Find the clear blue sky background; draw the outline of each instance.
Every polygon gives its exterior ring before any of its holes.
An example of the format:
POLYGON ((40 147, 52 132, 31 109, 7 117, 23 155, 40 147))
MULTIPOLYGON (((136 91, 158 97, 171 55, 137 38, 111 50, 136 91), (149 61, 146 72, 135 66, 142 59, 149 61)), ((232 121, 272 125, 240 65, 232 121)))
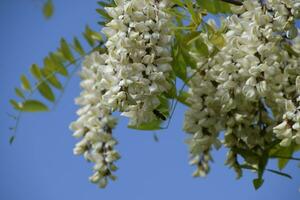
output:
POLYGON ((88 177, 91 173, 91 166, 81 157, 73 156, 72 151, 73 147, 76 142, 68 128, 69 122, 76 119, 75 112, 77 108, 72 101, 79 93, 79 77, 73 77, 63 98, 56 110, 50 113, 34 114, 25 114, 21 122, 15 145, 9 147, 8 140, 10 134, 8 127, 12 125, 14 121, 7 117, 6 112, 13 112, 7 100, 14 96, 13 88, 20 84, 19 78, 22 73, 27 73, 30 65, 34 63, 41 64, 44 56, 51 50, 55 50, 58 45, 60 37, 63 36, 70 40, 72 36, 80 35, 86 23, 97 28, 96 22, 98 18, 95 9, 97 5, 95 0, 54 0, 56 8, 54 17, 50 21, 45 21, 41 13, 41 0, 0 0, 0 23, 1 27, 0 36, 0 98, 0 200, 75 200, 96 199, 117 200, 121 199, 138 200, 170 199, 174 200, 191 199, 270 200, 300 200, 300 194, 298 190, 300 186, 300 169, 296 167, 297 163, 290 163, 285 171, 293 175, 293 181, 266 172, 264 186, 258 191, 253 190, 252 181, 255 175, 248 172, 240 181, 235 180, 235 174, 224 166, 225 150, 215 153, 215 162, 212 166, 212 170, 208 177, 203 179, 195 179, 191 177, 193 170, 188 164, 188 151, 184 143, 185 135, 182 131, 182 121, 185 108, 179 105, 169 129, 157 133, 160 139, 158 143, 154 142, 152 132, 139 132, 126 129, 126 120, 122 119, 115 133, 120 142, 118 148, 122 155, 122 159, 118 162, 119 170, 117 174, 119 178, 117 182, 109 184, 108 189, 102 190, 88 181, 88 177))

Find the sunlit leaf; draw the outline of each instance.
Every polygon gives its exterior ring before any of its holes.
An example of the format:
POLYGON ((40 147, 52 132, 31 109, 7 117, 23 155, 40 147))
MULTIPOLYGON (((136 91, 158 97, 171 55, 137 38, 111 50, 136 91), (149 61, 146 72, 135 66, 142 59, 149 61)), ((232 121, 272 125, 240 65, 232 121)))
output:
POLYGON ((61 55, 57 52, 55 53, 50 53, 49 58, 50 58, 50 62, 49 64, 53 65, 55 70, 56 71, 62 75, 64 76, 68 76, 68 72, 64 65, 63 64, 62 56, 58 56, 61 55))
POLYGON ((185 91, 181 91, 177 97, 176 99, 183 104, 188 106, 192 106, 187 102, 187 98, 189 97, 189 94, 185 91))
POLYGON ((102 36, 97 32, 93 31, 89 26, 86 26, 85 32, 83 34, 85 38, 89 44, 90 46, 94 46, 96 41, 100 41, 102 40, 102 36))
POLYGON ((27 79, 25 75, 22 75, 21 77, 21 81, 23 89, 28 90, 30 91, 31 89, 31 85, 28 79, 27 79))
POLYGON ((72 63, 74 63, 75 60, 68 44, 65 39, 62 38, 60 42, 61 47, 60 48, 61 52, 63 55, 65 59, 72 63))
POLYGON ((19 110, 21 110, 21 105, 14 100, 12 99, 9 101, 10 103, 14 108, 14 109, 19 110))
POLYGON ((44 112, 49 110, 47 106, 41 102, 36 100, 27 100, 23 102, 21 106, 21 110, 25 112, 44 112))
POLYGON ((141 124, 142 125, 136 126, 132 125, 128 125, 128 128, 133 129, 140 130, 149 131, 158 130, 162 129, 160 125, 161 123, 161 121, 159 120, 153 120, 153 121, 141 124))
POLYGON ((38 87, 38 90, 42 96, 43 96, 50 101, 54 102, 55 101, 55 97, 53 92, 52 91, 52 90, 47 83, 43 82, 42 82, 38 85, 37 89, 38 87))
POLYGON ((110 17, 104 9, 100 8, 99 8, 95 10, 98 12, 96 13, 100 14, 100 16, 108 20, 111 20, 113 18, 111 17, 110 17))
POLYGON ((74 42, 73 40, 74 46, 75 51, 77 51, 80 55, 84 56, 82 55, 85 55, 85 51, 84 51, 82 46, 79 41, 75 36, 74 38, 74 42))
POLYGON ((25 97, 25 96, 22 91, 23 90, 18 89, 20 88, 15 88, 15 92, 17 96, 24 99, 25 97))
POLYGON ((36 79, 41 80, 42 78, 42 74, 40 68, 35 64, 33 64, 30 69, 31 73, 36 79))

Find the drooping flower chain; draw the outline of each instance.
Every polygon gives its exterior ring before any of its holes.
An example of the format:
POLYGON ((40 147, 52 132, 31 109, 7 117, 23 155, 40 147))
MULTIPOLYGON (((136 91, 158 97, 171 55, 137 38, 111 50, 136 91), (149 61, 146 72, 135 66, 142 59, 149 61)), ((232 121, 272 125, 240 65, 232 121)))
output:
POLYGON ((106 90, 101 82, 102 78, 101 73, 106 66, 104 61, 107 59, 107 55, 102 54, 102 55, 96 52, 86 57, 86 58, 83 64, 82 70, 80 74, 82 79, 80 84, 83 90, 80 95, 76 100, 76 103, 82 107, 77 112, 79 118, 69 126, 74 132, 74 137, 78 138, 82 138, 80 142, 77 143, 74 149, 74 155, 84 155, 85 159, 95 164, 93 168, 95 173, 90 178, 91 181, 97 184, 101 187, 105 187, 109 178, 113 180, 116 178, 113 173, 117 168, 114 163, 116 161, 121 157, 114 148, 117 142, 112 135, 112 130, 116 124, 116 119, 111 115, 112 109, 103 104, 103 94, 106 90))
POLYGON ((154 111, 160 104, 159 96, 170 88, 170 84, 168 79, 171 68, 170 61, 171 63, 170 43, 172 38, 169 30, 170 16, 163 10, 168 7, 168 1, 146 0, 124 0, 122 1, 117 1, 117 6, 106 8, 107 12, 113 19, 106 26, 103 30, 107 37, 106 45, 109 57, 106 63, 110 70, 104 77, 111 87, 104 95, 105 103, 115 109, 119 109, 123 115, 129 117, 131 125, 139 125, 143 123, 151 121, 156 118, 154 111))
MULTIPOLYGON (((186 113, 184 128, 187 132, 192 134, 188 141, 192 158, 191 163, 198 166, 194 176, 205 176, 209 170, 210 152, 213 145, 218 149, 222 142, 217 138, 222 130, 225 135, 224 145, 230 149, 227 158, 227 164, 235 169, 239 177, 242 173, 237 158, 237 149, 243 149, 253 151, 259 155, 278 137, 281 146, 288 146, 293 142, 300 144, 300 123, 299 100, 300 72, 299 68, 300 60, 298 54, 300 53, 299 44, 299 35, 296 39, 298 32, 294 24, 295 18, 299 18, 299 10, 300 4, 298 0, 276 0, 258 1, 246 0, 242 6, 233 8, 235 13, 224 21, 228 29, 224 36, 227 43, 213 58, 206 59, 198 55, 194 58, 199 59, 197 73, 190 82, 190 91, 191 96, 188 100, 192 106, 186 113)), ((247 164, 257 166, 257 160, 246 160, 247 164)))
POLYGON ((159 96, 164 92, 168 90, 170 86, 168 79, 171 68, 170 43, 172 38, 169 31, 170 16, 164 10, 170 4, 165 0, 161 1, 153 0, 118 0, 115 7, 106 7, 107 12, 113 19, 103 28, 103 32, 107 35, 107 41, 105 45, 108 50, 107 54, 102 54, 94 53, 86 57, 81 74, 81 86, 83 90, 80 96, 75 102, 82 107, 78 111, 79 119, 71 124, 70 127, 74 132, 75 137, 82 137, 81 141, 77 143, 74 149, 74 154, 83 154, 88 161, 95 163, 94 169, 95 173, 89 178, 93 182, 99 184, 100 187, 105 187, 109 178, 113 180, 116 178, 112 173, 117 169, 114 163, 121 156, 113 149, 117 142, 112 136, 112 130, 116 124, 116 119, 110 115, 115 110, 121 111, 123 115, 128 116, 131 120, 131 125, 139 125, 143 123, 148 122, 156 118, 154 111, 160 104, 159 96))

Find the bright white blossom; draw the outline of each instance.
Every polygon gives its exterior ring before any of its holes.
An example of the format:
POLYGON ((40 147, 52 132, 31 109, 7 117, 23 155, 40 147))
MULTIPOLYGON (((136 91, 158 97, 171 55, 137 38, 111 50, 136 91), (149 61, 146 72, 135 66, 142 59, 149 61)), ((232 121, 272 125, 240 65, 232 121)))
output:
POLYGON ((79 118, 69 126, 74 132, 74 137, 81 138, 81 141, 77 143, 74 149, 74 154, 84 156, 86 160, 95 164, 93 168, 95 173, 90 177, 90 181, 99 184, 100 187, 105 187, 109 178, 113 180, 116 178, 112 173, 117 169, 114 163, 120 157, 118 153, 114 148, 117 142, 112 135, 112 130, 116 124, 116 119, 111 115, 112 109, 104 105, 102 99, 106 90, 101 81, 103 78, 101 74, 105 67, 105 60, 107 59, 107 55, 102 54, 102 55, 96 52, 86 57, 86 58, 83 64, 82 70, 80 74, 82 79, 80 84, 83 90, 78 98, 76 99, 76 103, 82 107, 77 112, 79 118))
POLYGON ((170 63, 172 59, 170 51, 170 43, 172 38, 169 31, 170 16, 164 11, 169 5, 168 1, 146 0, 121 0, 116 2, 117 7, 107 7, 105 11, 113 18, 102 30, 107 37, 106 45, 108 52, 108 59, 106 60, 107 68, 103 75, 103 80, 108 86, 108 91, 103 95, 104 103, 116 110, 120 110, 124 116, 130 117, 130 125, 139 125, 143 123, 151 121, 156 118, 154 112, 161 103, 159 96, 170 88, 169 75, 172 69, 170 63))
POLYGON ((138 126, 146 122, 150 122, 158 117, 154 113, 161 103, 161 95, 171 87, 169 77, 172 69, 170 63, 172 61, 170 45, 172 38, 169 30, 170 16, 164 11, 169 5, 168 1, 146 0, 118 0, 115 7, 106 7, 107 14, 113 18, 102 31, 107 37, 107 41, 105 45, 107 49, 107 54, 103 54, 93 53, 87 57, 83 65, 81 76, 81 86, 83 90, 79 98, 76 99, 76 103, 81 106, 77 113, 79 116, 78 120, 72 123, 70 127, 74 132, 74 136, 82 139, 74 148, 74 154, 83 154, 88 161, 95 163, 94 169, 95 173, 90 178, 91 181, 97 183, 101 187, 105 187, 109 177, 114 181, 115 177, 112 173, 116 168, 113 161, 119 160, 120 155, 113 149, 117 142, 112 136, 112 130, 116 124, 115 118, 111 115, 113 111, 121 111, 121 114, 130 118, 130 125, 138 126))
MULTIPOLYGON (((235 169, 238 175, 241 176, 241 170, 238 163, 237 155, 238 149, 251 150, 259 155, 272 143, 274 138, 278 138, 281 146, 287 146, 294 142, 300 145, 300 115, 299 108, 300 75, 299 66, 300 62, 299 55, 299 40, 298 31, 295 27, 295 18, 299 17, 299 0, 268 0, 264 1, 252 0, 245 0, 243 5, 233 7, 234 14, 223 21, 227 30, 223 36, 226 42, 225 46, 221 48, 217 54, 209 58, 205 58, 200 55, 192 54, 198 62, 198 68, 190 73, 195 73, 189 84, 190 88, 188 101, 192 107, 186 112, 184 127, 185 132, 192 134, 188 141, 192 158, 192 164, 196 164, 198 168, 194 175, 198 176, 206 175, 209 169, 207 157, 213 146, 219 149, 221 142, 218 135, 224 132, 224 139, 223 144, 230 149, 226 163, 235 169)), ((247 163, 254 166, 258 162, 254 160, 246 160, 247 163)), ((206 40, 211 54, 213 51, 213 45, 206 40)), ((204 39, 209 37, 206 33, 202 35, 204 39)))

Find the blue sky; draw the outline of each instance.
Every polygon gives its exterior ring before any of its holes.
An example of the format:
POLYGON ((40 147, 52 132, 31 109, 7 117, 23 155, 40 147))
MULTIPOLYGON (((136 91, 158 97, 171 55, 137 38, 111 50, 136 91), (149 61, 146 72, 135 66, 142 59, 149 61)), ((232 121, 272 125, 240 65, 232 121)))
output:
MULTIPOLYGON (((115 200, 119 199, 140 200, 169 199, 175 200, 188 199, 200 199, 205 198, 213 200, 222 199, 241 200, 264 200, 268 199, 277 200, 287 199, 292 200, 300 199, 300 172, 297 163, 290 163, 285 171, 293 175, 293 181, 266 172, 264 185, 259 191, 255 191, 252 186, 252 180, 256 175, 247 172, 242 179, 237 181, 233 171, 224 166, 225 150, 215 153, 211 172, 208 177, 201 179, 192 178, 193 168, 188 165, 188 154, 187 147, 184 143, 185 135, 182 131, 182 121, 185 108, 181 106, 177 107, 174 118, 168 130, 156 132, 160 139, 158 143, 154 142, 152 132, 139 132, 126 129, 126 120, 121 119, 115 134, 120 143, 118 148, 122 155, 122 159, 117 163, 120 169, 117 173, 119 179, 114 183, 110 183, 106 190, 101 190, 95 185, 89 183, 88 176, 92 174, 91 167, 84 159, 73 155, 72 150, 76 140, 72 137, 68 127, 68 123, 76 119, 75 112, 77 108, 72 101, 80 93, 78 76, 73 77, 59 105, 54 111, 47 113, 23 115, 16 140, 13 146, 9 146, 8 141, 10 133, 8 129, 14 122, 5 114, 13 112, 8 101, 14 94, 13 89, 20 84, 19 78, 21 74, 27 73, 32 63, 42 64, 42 59, 48 52, 57 48, 61 36, 70 40, 72 36, 79 36, 87 23, 96 29, 98 17, 95 11, 97 5, 95 0, 54 0, 56 8, 54 17, 50 21, 45 21, 41 13, 41 0, 0 0, 0 21, 1 27, 0 36, 0 92, 0 103, 1 107, 0 116, 0 200, 63 200, 104 199, 115 200)), ((270 169, 276 163, 272 162, 270 169)))

